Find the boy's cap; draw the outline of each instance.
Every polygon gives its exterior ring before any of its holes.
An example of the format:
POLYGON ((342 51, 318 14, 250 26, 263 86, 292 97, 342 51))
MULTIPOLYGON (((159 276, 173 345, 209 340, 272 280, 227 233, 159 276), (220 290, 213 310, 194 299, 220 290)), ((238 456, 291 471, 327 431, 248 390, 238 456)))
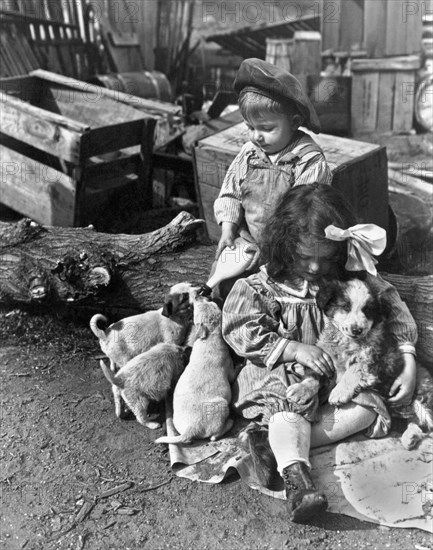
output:
POLYGON ((247 88, 262 94, 271 99, 281 102, 294 102, 305 119, 304 125, 314 132, 319 133, 321 129, 319 119, 313 106, 298 80, 290 73, 284 69, 257 58, 250 58, 244 60, 241 64, 236 76, 234 83, 234 89, 238 94, 247 88))

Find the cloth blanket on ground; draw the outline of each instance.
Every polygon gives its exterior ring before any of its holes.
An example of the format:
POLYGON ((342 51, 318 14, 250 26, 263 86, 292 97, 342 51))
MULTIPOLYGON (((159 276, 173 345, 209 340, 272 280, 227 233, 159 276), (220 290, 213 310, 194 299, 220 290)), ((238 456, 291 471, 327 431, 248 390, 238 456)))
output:
MULTIPOLYGON (((328 511, 347 515, 362 520, 390 527, 417 528, 433 532, 433 480, 432 475, 433 437, 429 436, 421 442, 416 450, 406 451, 401 444, 399 434, 393 432, 383 439, 369 439, 359 434, 337 444, 311 450, 312 475, 317 487, 326 493, 329 504, 328 511)), ((277 475, 276 485, 270 490, 261 486, 255 476, 250 456, 239 444, 237 436, 248 422, 238 417, 232 430, 222 439, 216 442, 198 441, 188 445, 169 445, 170 458, 173 471, 180 477, 213 484, 219 483, 236 471, 244 482, 252 488, 275 498, 286 499, 282 481, 277 475)), ((171 409, 167 406, 167 434, 178 435, 173 425, 171 409)))

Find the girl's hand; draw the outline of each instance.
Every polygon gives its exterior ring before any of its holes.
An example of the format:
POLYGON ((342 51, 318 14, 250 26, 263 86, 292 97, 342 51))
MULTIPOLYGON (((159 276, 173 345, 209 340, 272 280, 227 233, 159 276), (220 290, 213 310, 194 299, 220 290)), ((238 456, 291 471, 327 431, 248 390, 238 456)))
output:
POLYGON ((415 358, 412 354, 406 353, 404 354, 405 366, 402 372, 395 380, 390 389, 388 402, 394 405, 409 405, 412 399, 416 384, 416 365, 415 358))
POLYGON ((227 222, 222 222, 222 230, 221 237, 218 244, 215 256, 216 261, 221 254, 222 251, 227 247, 234 249, 235 248, 234 241, 237 235, 237 225, 233 223, 227 222))
POLYGON ((333 376, 335 370, 332 359, 326 352, 317 346, 300 343, 296 343, 294 351, 294 360, 302 365, 310 368, 320 375, 323 375, 329 378, 333 376))

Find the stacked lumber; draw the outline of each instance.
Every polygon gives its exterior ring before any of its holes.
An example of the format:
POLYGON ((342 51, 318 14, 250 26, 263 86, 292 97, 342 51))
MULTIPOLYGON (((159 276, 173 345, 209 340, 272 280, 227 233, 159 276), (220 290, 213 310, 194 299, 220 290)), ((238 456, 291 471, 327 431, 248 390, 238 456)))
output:
POLYGON ((94 54, 95 44, 85 42, 80 29, 83 25, 84 0, 74 1, 67 1, 57 4, 52 2, 27 0, 26 2, 11 3, 10 10, 2 6, 0 10, 0 20, 1 58, 2 62, 0 75, 4 77, 23 75, 36 68, 48 68, 52 71, 76 77, 85 78, 91 75, 97 68, 93 62, 98 58, 94 54))

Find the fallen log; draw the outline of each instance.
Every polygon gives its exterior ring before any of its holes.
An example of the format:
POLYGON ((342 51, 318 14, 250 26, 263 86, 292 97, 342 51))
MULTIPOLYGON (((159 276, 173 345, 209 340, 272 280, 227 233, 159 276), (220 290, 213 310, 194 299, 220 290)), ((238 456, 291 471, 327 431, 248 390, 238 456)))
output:
POLYGON ((54 307, 63 304, 85 307, 91 310, 105 311, 109 310, 142 311, 155 307, 155 302, 159 305, 161 296, 170 285, 184 280, 194 272, 194 281, 207 281, 211 259, 192 268, 188 246, 196 242, 196 230, 204 223, 187 212, 182 212, 166 226, 155 231, 141 235, 109 234, 96 232, 92 226, 85 228, 70 228, 42 226, 28 219, 15 223, 0 223, 0 302, 4 304, 23 304, 39 303, 54 307))

